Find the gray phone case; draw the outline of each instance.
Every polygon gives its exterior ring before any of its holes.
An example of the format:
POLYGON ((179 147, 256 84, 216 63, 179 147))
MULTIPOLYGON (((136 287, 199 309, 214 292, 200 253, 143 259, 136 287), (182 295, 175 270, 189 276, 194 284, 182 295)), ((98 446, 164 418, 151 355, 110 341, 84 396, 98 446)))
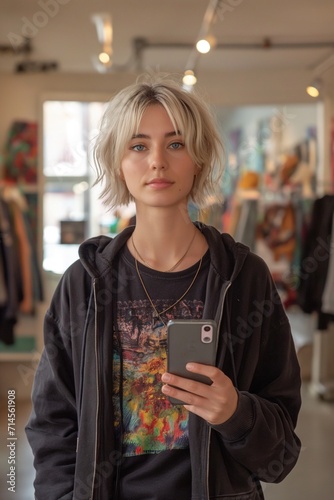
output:
MULTIPOLYGON (((215 321, 211 320, 195 320, 169 320, 167 327, 167 371, 174 374, 210 385, 213 382, 208 378, 204 376, 190 372, 186 368, 186 362, 196 362, 215 366, 217 341, 217 327, 215 321), (212 327, 212 341, 208 343, 203 342, 202 337, 202 329, 206 324, 212 327)), ((185 404, 183 402, 171 397, 168 399, 174 404, 185 404)))

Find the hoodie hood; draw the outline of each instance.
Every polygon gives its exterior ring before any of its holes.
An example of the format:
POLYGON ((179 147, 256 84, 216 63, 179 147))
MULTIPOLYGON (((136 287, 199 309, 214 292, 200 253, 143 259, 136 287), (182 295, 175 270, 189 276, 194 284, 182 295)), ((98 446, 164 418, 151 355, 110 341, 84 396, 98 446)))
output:
POLYGON ((98 278, 102 276, 110 270, 112 262, 119 250, 124 246, 134 230, 135 226, 129 226, 114 238, 104 235, 93 237, 83 242, 79 248, 79 257, 82 264, 92 278, 98 278))
POLYGON ((208 243, 210 250, 211 265, 222 278, 225 281, 234 281, 240 272, 250 251, 249 247, 241 243, 237 242, 227 233, 221 233, 212 226, 208 226, 197 221, 195 224, 205 237, 208 243))
MULTIPOLYGON (((210 250, 211 265, 224 281, 233 281, 237 277, 243 266, 245 260, 250 251, 248 247, 239 242, 235 242, 233 238, 226 233, 221 234, 218 230, 211 226, 206 225, 200 222, 195 222, 196 227, 200 230, 207 240, 210 250)), ((114 238, 103 235, 91 238, 82 243, 79 248, 79 256, 82 264, 92 278, 98 278, 102 276, 111 269, 113 259, 131 236, 136 226, 129 226, 114 238)))

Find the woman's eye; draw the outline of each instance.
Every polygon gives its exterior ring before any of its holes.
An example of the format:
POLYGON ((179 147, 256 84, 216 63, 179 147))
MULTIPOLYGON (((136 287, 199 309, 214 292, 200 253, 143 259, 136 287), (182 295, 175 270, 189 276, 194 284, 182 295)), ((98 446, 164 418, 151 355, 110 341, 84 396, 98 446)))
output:
POLYGON ((143 151, 145 150, 145 146, 141 144, 137 144, 131 147, 131 149, 135 151, 143 151))
POLYGON ((170 144, 170 148, 173 149, 179 149, 183 147, 185 145, 181 142, 174 142, 170 144))

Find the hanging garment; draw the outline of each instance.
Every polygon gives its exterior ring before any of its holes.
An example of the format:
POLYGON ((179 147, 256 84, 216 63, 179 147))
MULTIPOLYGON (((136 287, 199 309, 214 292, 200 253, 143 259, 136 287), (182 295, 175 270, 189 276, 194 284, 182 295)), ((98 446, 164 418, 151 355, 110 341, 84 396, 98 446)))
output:
POLYGON ((290 203, 285 204, 274 204, 270 205, 266 208, 263 221, 260 227, 260 232, 267 245, 271 250, 273 255, 274 261, 277 261, 283 257, 290 262, 292 262, 295 250, 296 240, 296 230, 295 213, 293 205, 290 203))
POLYGON ((20 303, 20 311, 24 313, 33 313, 33 291, 32 280, 31 257, 31 249, 25 227, 21 210, 15 203, 11 202, 9 204, 13 224, 16 237, 20 268, 22 276, 23 293, 23 297, 20 303))
POLYGON ((5 306, 4 305, 6 304, 8 296, 7 295, 7 289, 5 280, 4 267, 4 259, 2 247, 1 242, 0 243, 0 308, 5 306))
POLYGON ((322 299, 322 312, 334 315, 334 215, 333 213, 332 224, 332 228, 330 250, 329 263, 325 286, 322 299))
POLYGON ((7 204, 0 197, 0 241, 2 264, 4 270, 4 274, 6 289, 7 300, 0 307, 0 340, 9 345, 14 343, 14 325, 16 324, 19 311, 19 304, 23 297, 22 290, 22 283, 20 277, 20 271, 19 260, 15 243, 15 238, 11 222, 9 209, 7 204))
POLYGON ((22 182, 26 184, 36 184, 37 180, 37 157, 38 127, 36 122, 24 121, 14 121, 10 127, 4 149, 4 171, 3 173, 5 180, 13 180, 16 182, 22 182))
POLYGON ((258 199, 244 199, 241 204, 240 216, 237 224, 234 236, 235 240, 240 242, 246 245, 253 251, 255 251, 256 233, 257 224, 258 216, 258 199))
POLYGON ((332 222, 334 211, 334 195, 325 195, 314 202, 309 230, 305 240, 299 275, 299 284, 297 294, 298 303, 303 311, 306 313, 318 312, 318 329, 323 330, 327 329, 328 323, 333 318, 322 310, 322 303, 323 297, 329 265, 331 235, 332 231, 332 222))
POLYGON ((31 314, 35 313, 35 303, 43 299, 42 281, 38 265, 37 253, 29 219, 27 214, 28 206, 24 195, 14 186, 5 186, 0 192, 0 314, 0 340, 8 344, 13 344, 15 340, 14 335, 14 328, 20 313, 31 314))

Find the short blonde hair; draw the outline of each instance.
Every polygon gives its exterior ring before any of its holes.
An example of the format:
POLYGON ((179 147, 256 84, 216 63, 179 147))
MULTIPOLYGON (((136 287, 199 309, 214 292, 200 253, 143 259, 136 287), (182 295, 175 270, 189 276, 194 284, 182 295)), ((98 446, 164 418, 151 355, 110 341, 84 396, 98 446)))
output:
POLYGON ((223 172, 224 147, 219 134, 215 118, 207 104, 197 93, 184 90, 178 83, 165 77, 148 75, 145 79, 129 86, 120 91, 111 99, 102 119, 99 133, 94 148, 94 156, 97 178, 95 184, 102 181, 103 187, 101 197, 110 208, 130 203, 133 199, 120 175, 122 160, 128 143, 133 135, 137 133, 143 113, 149 105, 160 104, 166 109, 176 131, 180 131, 184 138, 187 149, 198 170, 190 198, 199 208, 205 207, 214 200, 218 201, 220 197, 220 182, 223 172))

